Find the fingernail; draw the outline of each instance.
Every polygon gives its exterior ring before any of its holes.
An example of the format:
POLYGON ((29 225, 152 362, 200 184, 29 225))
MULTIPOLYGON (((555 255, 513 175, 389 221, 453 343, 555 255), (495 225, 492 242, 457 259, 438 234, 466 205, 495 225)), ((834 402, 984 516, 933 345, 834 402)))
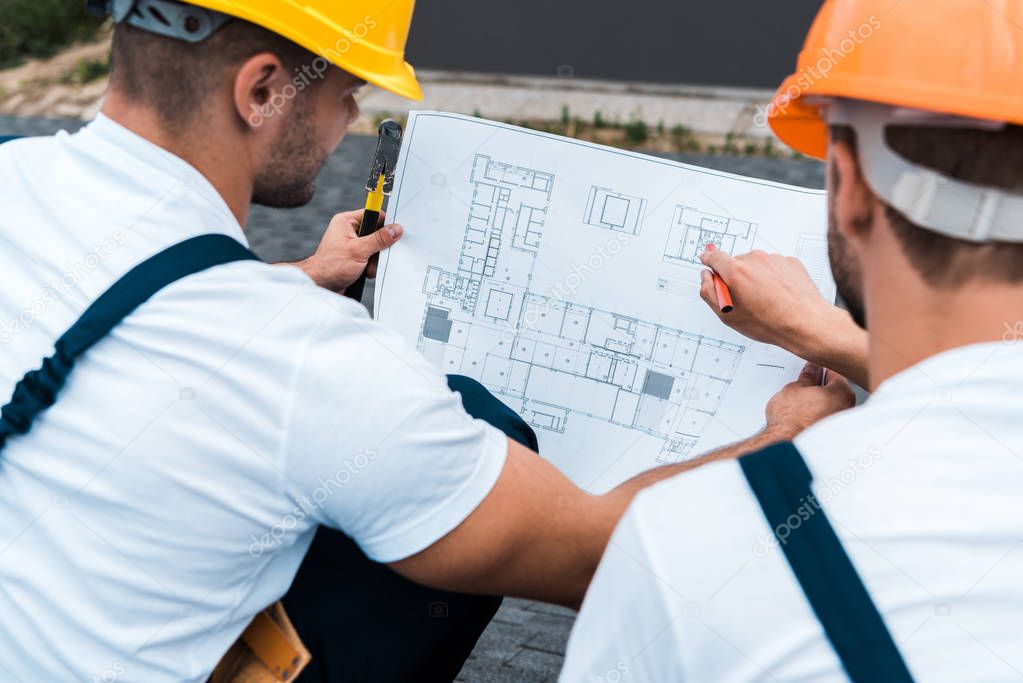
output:
POLYGON ((400 237, 403 231, 402 227, 397 224, 393 224, 386 227, 391 238, 396 239, 400 237))

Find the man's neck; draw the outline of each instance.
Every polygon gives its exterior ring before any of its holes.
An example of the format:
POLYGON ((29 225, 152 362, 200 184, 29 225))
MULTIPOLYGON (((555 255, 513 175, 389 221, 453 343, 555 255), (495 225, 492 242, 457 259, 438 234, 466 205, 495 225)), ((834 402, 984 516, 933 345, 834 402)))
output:
POLYGON ((244 228, 251 205, 253 187, 245 156, 239 152, 240 144, 233 132, 206 119, 204 124, 199 125, 186 136, 172 133, 161 124, 157 115, 148 109, 128 101, 112 90, 107 95, 101 111, 107 117, 141 137, 189 163, 209 181, 222 197, 240 225, 244 228))
POLYGON ((867 303, 869 339, 869 371, 871 390, 890 377, 938 353, 971 344, 1003 340, 1007 325, 1012 329, 1017 320, 1023 319, 1023 286, 978 280, 961 285, 938 289, 928 286, 907 262, 904 268, 889 266, 887 278, 881 272, 872 277, 870 298, 867 303))

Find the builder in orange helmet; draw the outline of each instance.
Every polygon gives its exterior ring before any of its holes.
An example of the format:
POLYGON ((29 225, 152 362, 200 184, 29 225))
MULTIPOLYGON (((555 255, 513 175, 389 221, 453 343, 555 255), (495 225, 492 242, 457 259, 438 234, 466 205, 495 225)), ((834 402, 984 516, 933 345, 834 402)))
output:
MULTIPOLYGON (((265 674, 255 679, 230 655, 217 672, 244 680, 290 680, 303 659, 283 621, 262 611, 281 597, 314 658, 303 681, 452 680, 498 602, 467 594, 514 595, 578 605, 616 521, 637 489, 680 470, 672 466, 648 473, 603 496, 586 495, 539 455, 530 428, 478 384, 464 378, 446 378, 395 334, 369 319, 359 303, 337 296, 363 272, 370 257, 402 234, 393 224, 362 240, 353 232, 359 213, 335 216, 315 254, 295 268, 264 265, 247 249, 243 229, 252 202, 286 208, 309 201, 318 171, 358 113, 354 95, 366 81, 413 98, 420 90, 402 54, 412 15, 412 0, 341 2, 334 0, 112 0, 115 21, 111 82, 100 116, 77 134, 14 141, 0 146, 0 273, 0 377, 10 392, 0 418, 0 677, 28 681, 106 680, 203 681, 253 618, 260 630, 231 651, 265 674)), ((847 405, 847 394, 798 384, 776 401, 761 441, 793 435, 800 426, 847 405)))
MULTIPOLYGON (((792 148, 828 161, 830 261, 848 313, 821 299, 799 262, 777 255, 708 253, 703 260, 730 285, 736 309, 720 319, 752 338, 783 346, 825 367, 837 368, 874 392, 864 405, 823 420, 794 439, 730 462, 715 462, 640 493, 621 522, 589 590, 570 642, 563 681, 853 680, 858 681, 1014 681, 1023 671, 1018 621, 1023 609, 1023 419, 1023 96, 1023 1, 977 2, 970 0, 828 0, 812 27, 796 73, 782 85, 767 114, 775 133, 792 148)), ((718 311, 708 274, 702 296, 718 311)))

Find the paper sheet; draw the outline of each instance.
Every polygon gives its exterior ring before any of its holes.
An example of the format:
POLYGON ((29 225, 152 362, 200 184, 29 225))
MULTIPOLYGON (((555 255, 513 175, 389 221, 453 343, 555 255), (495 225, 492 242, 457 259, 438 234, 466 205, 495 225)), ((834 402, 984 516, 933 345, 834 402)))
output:
POLYGON ((382 258, 376 298, 376 317, 408 338, 442 371, 475 377, 529 422, 538 434, 541 453, 588 491, 601 492, 648 468, 693 457, 708 450, 750 436, 763 425, 766 401, 797 374, 802 362, 779 349, 748 340, 722 325, 698 296, 701 266, 697 257, 709 242, 734 255, 757 249, 799 256, 826 298, 835 294, 826 254, 826 200, 823 192, 727 174, 464 116, 433 112, 413 112, 409 117, 388 216, 405 227, 406 236, 382 258))

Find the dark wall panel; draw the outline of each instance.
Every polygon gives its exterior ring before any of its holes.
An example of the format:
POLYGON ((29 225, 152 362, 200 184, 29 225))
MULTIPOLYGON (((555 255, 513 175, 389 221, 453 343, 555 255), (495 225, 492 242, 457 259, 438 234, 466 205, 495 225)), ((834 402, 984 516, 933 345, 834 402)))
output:
POLYGON ((775 87, 791 70, 804 37, 821 0, 596 0, 419 0, 409 44, 410 61, 420 68, 515 74, 555 75, 560 65, 570 65, 576 77, 648 82, 767 87, 775 87))

